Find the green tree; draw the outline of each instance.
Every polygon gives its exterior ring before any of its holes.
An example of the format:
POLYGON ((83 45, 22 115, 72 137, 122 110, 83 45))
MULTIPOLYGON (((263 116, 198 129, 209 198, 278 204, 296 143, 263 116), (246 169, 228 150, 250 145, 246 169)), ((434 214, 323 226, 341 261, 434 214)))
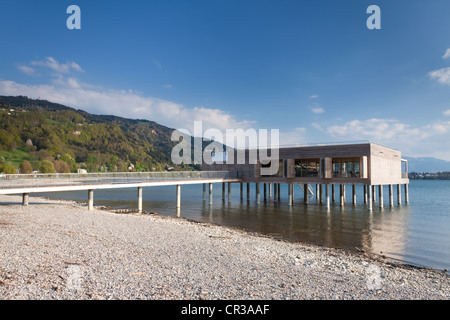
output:
POLYGON ((11 165, 8 164, 4 166, 2 171, 3 171, 4 174, 15 174, 17 173, 15 168, 11 165))
POLYGON ((41 173, 56 173, 56 171, 54 165, 51 161, 47 160, 41 160, 39 164, 39 169, 41 173))
POLYGON ((5 150, 9 150, 12 142, 13 142, 13 140, 9 133, 5 130, 0 130, 0 145, 4 145, 3 146, 5 150))

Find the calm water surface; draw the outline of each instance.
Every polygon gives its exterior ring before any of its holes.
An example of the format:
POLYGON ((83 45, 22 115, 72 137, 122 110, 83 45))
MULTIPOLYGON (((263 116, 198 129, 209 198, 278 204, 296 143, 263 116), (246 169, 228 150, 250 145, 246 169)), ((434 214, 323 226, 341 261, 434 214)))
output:
MULTIPOLYGON (((406 206, 402 198, 402 206, 397 206, 396 189, 394 187, 394 207, 390 209, 388 201, 388 188, 384 188, 384 209, 380 209, 378 203, 374 204, 374 210, 369 212, 363 201, 362 186, 357 186, 357 205, 351 204, 351 187, 347 186, 347 204, 342 208, 339 204, 338 188, 336 188, 336 201, 329 210, 312 196, 310 206, 305 206, 303 202, 303 192, 297 184, 294 190, 294 206, 288 206, 288 188, 282 185, 280 202, 269 198, 264 202, 263 189, 261 185, 261 202, 257 204, 254 184, 251 185, 250 197, 247 201, 246 187, 244 183, 244 200, 240 199, 240 184, 233 184, 230 202, 226 188, 225 200, 222 199, 222 184, 215 184, 213 190, 213 204, 209 205, 209 197, 206 193, 206 201, 203 200, 203 189, 201 185, 181 186, 182 199, 181 216, 192 220, 229 226, 276 237, 291 241, 297 241, 347 249, 362 249, 413 265, 450 270, 450 181, 411 181, 409 188, 411 202, 406 206)), ((176 190, 174 186, 144 188, 143 193, 144 200, 143 207, 146 212, 155 212, 161 215, 176 216, 176 190)), ((128 209, 137 208, 137 189, 118 189, 114 190, 99 190, 94 192, 94 206, 107 206, 116 209, 124 208, 128 209)), ((87 202, 87 191, 43 194, 36 195, 60 199, 66 199, 87 202)))

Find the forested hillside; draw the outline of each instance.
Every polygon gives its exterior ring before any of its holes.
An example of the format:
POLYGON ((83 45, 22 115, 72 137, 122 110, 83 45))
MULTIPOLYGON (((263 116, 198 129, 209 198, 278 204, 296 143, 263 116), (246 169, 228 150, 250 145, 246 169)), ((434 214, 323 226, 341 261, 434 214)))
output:
POLYGON ((89 172, 161 171, 173 166, 177 170, 190 170, 199 168, 179 166, 174 166, 170 159, 172 147, 176 144, 170 140, 173 130, 155 122, 144 120, 134 120, 113 116, 94 115, 81 110, 76 110, 69 107, 43 100, 33 100, 26 97, 8 97, 0 96, 0 173, 15 173, 18 168, 22 174, 37 170, 44 172, 75 172, 79 169, 85 169, 89 172))

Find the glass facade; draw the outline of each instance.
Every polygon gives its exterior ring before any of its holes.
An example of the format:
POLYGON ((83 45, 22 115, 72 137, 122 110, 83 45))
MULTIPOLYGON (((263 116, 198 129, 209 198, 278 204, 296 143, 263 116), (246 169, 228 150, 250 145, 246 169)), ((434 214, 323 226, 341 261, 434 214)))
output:
POLYGON ((319 176, 320 164, 320 159, 296 159, 295 162, 295 177, 317 177, 319 176))
POLYGON ((333 158, 332 163, 332 167, 333 177, 360 177, 361 158, 345 158, 339 159, 333 158))

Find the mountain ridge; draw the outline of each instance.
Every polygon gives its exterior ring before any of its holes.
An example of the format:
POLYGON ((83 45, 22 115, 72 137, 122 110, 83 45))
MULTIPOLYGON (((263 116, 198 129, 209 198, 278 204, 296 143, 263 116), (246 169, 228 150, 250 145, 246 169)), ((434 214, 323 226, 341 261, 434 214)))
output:
POLYGON ((139 119, 129 119, 112 115, 98 115, 45 100, 37 100, 22 96, 0 96, 0 165, 18 168, 21 162, 28 160, 35 170, 39 170, 43 161, 51 161, 55 167, 59 164, 59 169, 55 168, 55 172, 75 172, 79 169, 85 169, 91 172, 122 171, 162 171, 172 167, 176 170, 187 170, 200 169, 199 166, 181 165, 176 167, 170 159, 172 149, 175 144, 171 139, 173 129, 149 120, 139 119))
POLYGON ((450 161, 448 161, 433 157, 402 157, 406 160, 408 160, 408 172, 427 173, 450 172, 450 161))

